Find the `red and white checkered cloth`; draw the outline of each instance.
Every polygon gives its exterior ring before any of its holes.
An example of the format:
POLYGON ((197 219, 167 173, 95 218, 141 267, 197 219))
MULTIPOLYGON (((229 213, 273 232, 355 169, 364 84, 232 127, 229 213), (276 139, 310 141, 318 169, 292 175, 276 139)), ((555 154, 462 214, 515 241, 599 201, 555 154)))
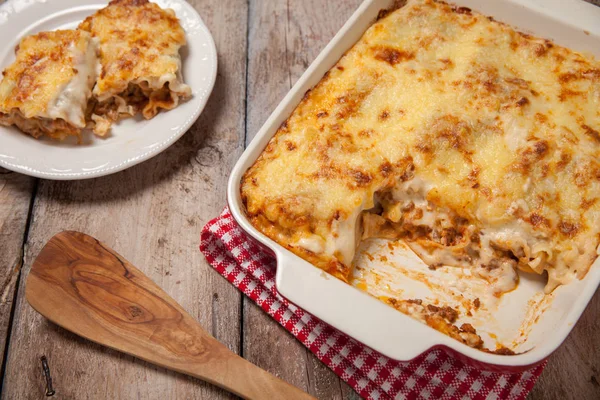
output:
POLYGON ((510 375, 481 371, 465 365, 441 350, 432 350, 409 362, 394 361, 363 345, 292 304, 278 294, 275 285, 275 260, 247 237, 226 208, 219 217, 209 222, 202 230, 200 248, 210 264, 220 273, 289 331, 324 363, 365 399, 524 399, 543 370, 544 364, 523 373, 510 375))

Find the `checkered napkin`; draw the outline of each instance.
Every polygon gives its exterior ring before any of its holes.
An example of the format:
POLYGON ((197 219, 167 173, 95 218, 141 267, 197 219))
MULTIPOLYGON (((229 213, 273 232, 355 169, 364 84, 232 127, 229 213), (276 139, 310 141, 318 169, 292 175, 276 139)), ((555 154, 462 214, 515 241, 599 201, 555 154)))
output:
POLYGON ((219 217, 212 220, 202 230, 200 248, 208 261, 215 269, 289 331, 324 363, 365 399, 524 399, 543 370, 544 364, 523 373, 510 375, 482 371, 467 366, 441 350, 431 350, 409 362, 394 361, 363 345, 292 304, 278 294, 275 285, 275 260, 247 237, 226 208, 219 217))

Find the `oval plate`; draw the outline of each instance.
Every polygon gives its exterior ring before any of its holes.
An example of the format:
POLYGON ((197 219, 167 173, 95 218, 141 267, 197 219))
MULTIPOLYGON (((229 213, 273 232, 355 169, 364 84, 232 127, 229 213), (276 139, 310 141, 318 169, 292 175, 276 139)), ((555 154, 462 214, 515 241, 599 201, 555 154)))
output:
MULTIPOLYGON (((194 8, 183 0, 153 0, 163 8, 170 8, 174 10, 186 34, 187 44, 180 51, 182 59, 184 82, 191 87, 193 97, 173 110, 160 112, 154 119, 130 118, 114 124, 110 134, 104 138, 97 137, 87 130, 82 135, 83 144, 77 144, 74 138, 59 142, 45 138, 35 139, 13 127, 0 126, 0 165, 10 170, 41 178, 60 180, 84 179, 102 176, 123 170, 155 156, 170 146, 183 135, 198 118, 206 103, 215 83, 217 70, 217 53, 211 34, 194 8)), ((14 61, 14 49, 22 37, 42 31, 61 29, 73 29, 85 18, 97 10, 106 6, 107 2, 95 0, 68 0, 56 1, 36 0, 10 0, 0 7, 0 37, 9 38, 0 51, 0 69, 4 69, 14 61)))

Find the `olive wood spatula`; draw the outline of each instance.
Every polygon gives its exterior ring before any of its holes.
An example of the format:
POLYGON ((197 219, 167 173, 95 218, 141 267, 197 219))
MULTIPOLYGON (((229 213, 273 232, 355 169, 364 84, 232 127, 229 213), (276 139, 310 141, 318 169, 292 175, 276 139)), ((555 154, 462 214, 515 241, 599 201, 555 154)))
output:
POLYGON ((233 353, 209 334, 178 304, 145 275, 115 252, 92 237, 79 232, 65 231, 54 236, 44 247, 34 262, 26 283, 26 298, 33 308, 54 323, 87 339, 134 356, 154 364, 204 380, 247 399, 313 399, 309 395, 270 374, 233 353))

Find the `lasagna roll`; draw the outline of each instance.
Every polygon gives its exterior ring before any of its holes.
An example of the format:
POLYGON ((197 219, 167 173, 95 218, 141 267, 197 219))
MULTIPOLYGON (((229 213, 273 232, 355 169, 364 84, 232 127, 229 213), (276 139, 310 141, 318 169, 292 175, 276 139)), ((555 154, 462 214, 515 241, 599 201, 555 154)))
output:
POLYGON ((73 30, 60 30, 51 32, 44 32, 25 37, 16 48, 16 61, 3 71, 3 79, 0 83, 0 124, 8 126, 15 125, 23 131, 36 138, 45 135, 52 138, 61 140, 68 136, 80 137, 82 129, 86 126, 85 116, 87 103, 94 85, 97 60, 97 45, 88 32, 73 30))
POLYGON ((140 112, 147 119, 153 118, 162 109, 172 109, 191 96, 191 89, 183 82, 179 49, 186 44, 185 34, 172 9, 162 9, 157 5, 146 0, 112 0, 108 6, 98 11, 80 24, 79 29, 90 32, 93 37, 98 39, 100 48, 98 79, 93 91, 94 101, 90 124, 96 134, 103 135, 109 131, 111 124, 121 118, 132 116, 140 112))

